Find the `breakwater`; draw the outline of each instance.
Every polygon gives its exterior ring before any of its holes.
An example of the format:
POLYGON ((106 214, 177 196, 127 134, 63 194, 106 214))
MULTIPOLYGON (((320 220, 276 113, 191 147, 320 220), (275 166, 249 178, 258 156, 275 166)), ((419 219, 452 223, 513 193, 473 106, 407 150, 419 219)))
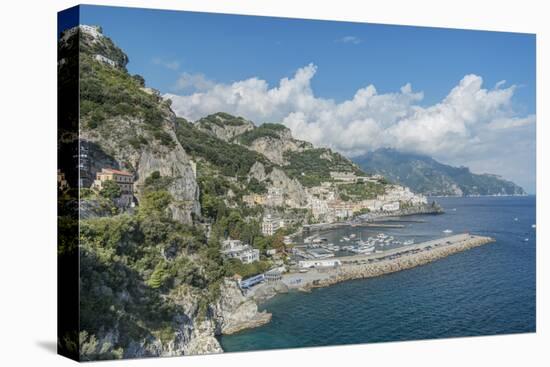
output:
POLYGON ((306 290, 313 288, 327 286, 349 280, 375 277, 417 267, 457 253, 496 241, 490 237, 462 234, 404 247, 371 255, 361 255, 338 258, 343 264, 330 270, 319 271, 320 277, 313 277, 299 286, 299 289, 306 290))
POLYGON ((325 267, 306 269, 293 269, 282 275, 282 279, 276 283, 267 283, 259 285, 247 293, 247 297, 251 298, 258 302, 262 302, 280 293, 284 293, 291 289, 303 291, 308 291, 314 288, 329 286, 343 281, 375 277, 417 267, 457 253, 490 243, 495 241, 494 238, 463 233, 394 249, 372 254, 340 257, 334 258, 340 261, 340 265, 333 267, 325 267))

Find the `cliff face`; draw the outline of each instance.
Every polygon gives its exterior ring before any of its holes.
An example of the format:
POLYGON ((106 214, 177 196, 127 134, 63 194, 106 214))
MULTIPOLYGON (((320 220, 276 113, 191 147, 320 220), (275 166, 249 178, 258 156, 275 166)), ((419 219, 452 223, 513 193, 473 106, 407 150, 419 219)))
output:
POLYGON ((250 170, 249 177, 256 179, 260 182, 269 182, 271 187, 283 190, 286 199, 293 203, 297 207, 305 205, 307 202, 307 194, 304 188, 297 179, 292 179, 288 177, 284 171, 278 168, 274 168, 268 173, 266 173, 266 169, 262 163, 256 162, 250 170))
POLYGON ((92 33, 81 30, 61 42, 60 48, 71 43, 71 38, 80 36, 80 49, 81 141, 89 146, 89 162, 88 173, 91 181, 102 168, 124 169, 133 173, 135 177, 135 195, 139 204, 145 179, 154 172, 158 172, 164 177, 171 178, 171 182, 166 188, 173 198, 170 208, 174 219, 183 223, 191 223, 193 215, 200 215, 199 191, 189 157, 175 136, 175 115, 167 103, 149 89, 145 88, 141 77, 129 75, 125 68, 128 58, 110 39, 98 32, 92 33))
POLYGON ((265 156, 274 163, 281 166, 288 165, 289 161, 285 157, 285 152, 302 152, 305 150, 313 148, 312 144, 307 142, 297 140, 292 137, 290 130, 285 128, 285 129, 277 132, 278 137, 266 136, 260 137, 252 141, 248 147, 248 148, 257 152, 265 156))
POLYGON ((248 299, 242 295, 241 291, 235 281, 226 279, 222 289, 220 298, 215 308, 215 318, 217 326, 216 334, 232 334, 247 328, 253 328, 268 323, 271 319, 271 314, 264 311, 259 313, 257 305, 252 299, 248 299))

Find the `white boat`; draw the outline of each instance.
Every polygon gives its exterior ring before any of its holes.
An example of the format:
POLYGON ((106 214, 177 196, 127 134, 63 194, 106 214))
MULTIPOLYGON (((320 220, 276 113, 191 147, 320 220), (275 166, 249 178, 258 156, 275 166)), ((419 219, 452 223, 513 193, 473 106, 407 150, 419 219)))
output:
POLYGON ((444 231, 443 229, 443 233, 452 233, 453 231, 449 229, 445 229, 444 231))
POLYGON ((516 217, 515 216, 514 221, 518 221, 518 218, 516 217))
POLYGON ((350 240, 350 238, 346 236, 344 236, 343 239, 344 241, 349 242, 350 240))
POLYGON ((525 238, 524 240, 525 242, 529 241, 529 238, 525 238))
POLYGON ((414 240, 407 240, 403 242, 403 245, 410 245, 414 244, 414 240))
POLYGON ((531 228, 532 226, 532 228, 536 228, 536 224, 532 224, 531 228))
POLYGON ((352 239, 356 237, 356 234, 352 234, 348 237, 352 239))

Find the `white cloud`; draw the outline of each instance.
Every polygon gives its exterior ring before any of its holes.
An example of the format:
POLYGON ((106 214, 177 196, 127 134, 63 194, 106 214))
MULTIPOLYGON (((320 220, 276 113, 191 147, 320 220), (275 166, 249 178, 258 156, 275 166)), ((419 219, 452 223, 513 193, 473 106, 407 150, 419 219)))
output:
POLYGON ((160 58, 153 58, 152 62, 156 65, 159 65, 171 70, 177 70, 180 68, 180 64, 179 62, 175 60, 167 61, 160 58))
POLYGON ((356 44, 360 44, 362 41, 361 39, 355 36, 346 36, 341 38, 337 41, 344 43, 356 44))
MULTIPOLYGON (((535 140, 535 115, 520 116, 514 111, 512 101, 516 86, 504 87, 500 82, 492 89, 484 89, 482 77, 473 74, 464 76, 445 98, 432 106, 420 106, 424 93, 414 91, 409 83, 396 92, 379 94, 373 84, 359 89, 351 99, 338 103, 331 99, 316 97, 311 87, 311 81, 317 71, 317 66, 310 64, 297 70, 293 77, 281 79, 277 86, 270 87, 266 81, 255 77, 229 84, 207 84, 197 92, 185 95, 166 94, 173 102, 172 106, 177 114, 190 120, 196 120, 211 113, 222 111, 245 117, 257 123, 272 122, 281 122, 291 129, 294 136, 321 146, 328 146, 349 156, 355 156, 380 147, 391 147, 402 150, 428 154, 445 162, 468 165, 471 160, 481 170, 484 166, 482 162, 489 162, 497 157, 520 165, 514 152, 535 140)), ((534 159, 534 149, 521 152, 522 159, 534 159)), ((504 165, 508 174, 514 168, 504 165)), ((492 173, 491 166, 487 163, 486 170, 492 173)))
POLYGON ((199 73, 195 74, 185 72, 180 75, 173 88, 173 89, 177 91, 203 91, 212 88, 215 84, 214 82, 206 78, 203 74, 199 73))

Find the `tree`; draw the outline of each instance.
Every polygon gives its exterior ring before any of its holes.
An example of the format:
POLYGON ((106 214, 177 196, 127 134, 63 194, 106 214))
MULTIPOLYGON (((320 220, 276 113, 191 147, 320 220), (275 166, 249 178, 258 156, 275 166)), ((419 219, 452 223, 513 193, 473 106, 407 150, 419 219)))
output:
POLYGON ((141 87, 144 87, 145 85, 145 80, 141 75, 137 74, 133 75, 132 78, 138 82, 141 87))
POLYGON ((112 199, 119 198, 121 195, 121 190, 119 186, 115 181, 111 180, 107 180, 102 183, 102 187, 100 191, 100 195, 107 198, 112 199))
POLYGON ((155 268, 150 278, 147 282, 147 283, 151 288, 156 289, 162 287, 166 281, 170 276, 169 272, 168 271, 164 262, 159 262, 155 268))

